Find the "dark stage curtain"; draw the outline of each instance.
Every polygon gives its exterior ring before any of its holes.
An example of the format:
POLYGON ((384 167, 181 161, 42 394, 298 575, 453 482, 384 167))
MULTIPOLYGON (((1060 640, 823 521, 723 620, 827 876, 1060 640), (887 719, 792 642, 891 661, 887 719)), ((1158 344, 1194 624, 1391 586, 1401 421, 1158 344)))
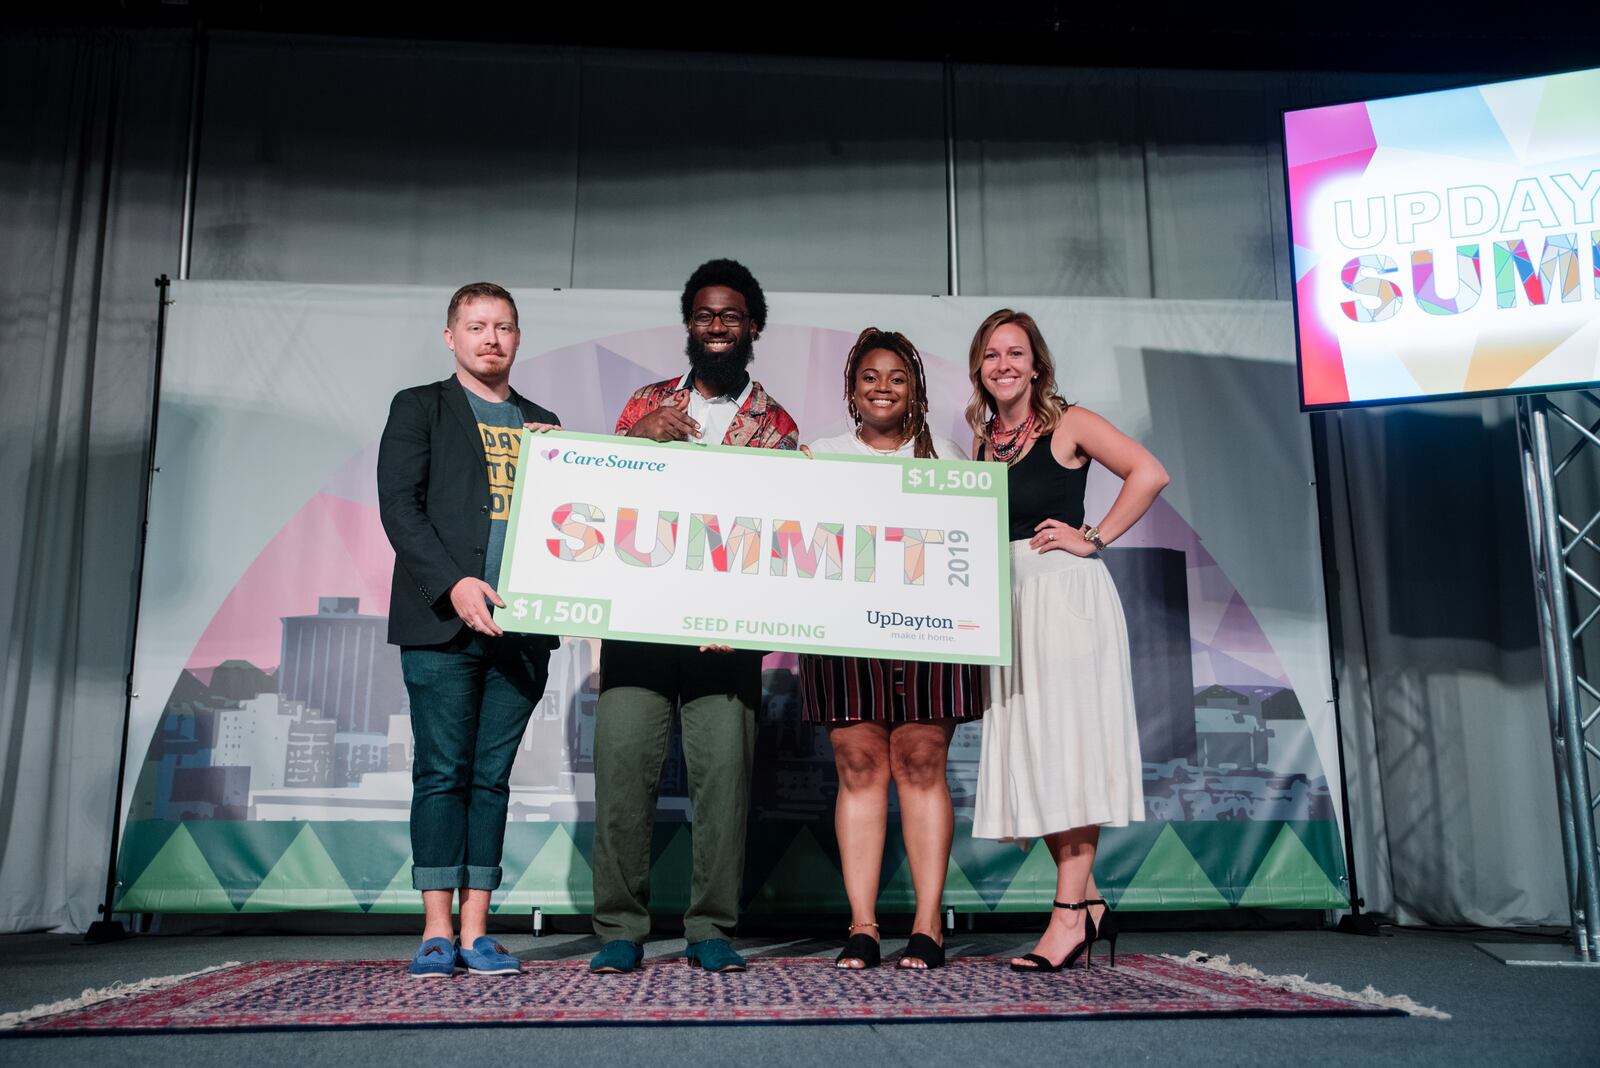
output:
POLYGON ((80 929, 92 921, 103 891, 128 650, 139 489, 155 347, 156 275, 177 269, 190 89, 191 39, 189 33, 12 32, 0 43, 0 224, 5 265, 0 277, 0 480, 7 506, 0 510, 0 631, 7 643, 0 664, 0 930, 58 927, 80 929))

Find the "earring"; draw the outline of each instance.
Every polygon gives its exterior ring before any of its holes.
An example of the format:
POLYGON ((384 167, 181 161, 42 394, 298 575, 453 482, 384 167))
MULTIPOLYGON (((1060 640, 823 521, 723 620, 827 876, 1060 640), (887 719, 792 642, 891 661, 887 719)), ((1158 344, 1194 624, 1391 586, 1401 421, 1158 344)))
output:
POLYGON ((1037 373, 1033 373, 1031 377, 1031 381, 1037 381, 1038 377, 1039 377, 1037 373))

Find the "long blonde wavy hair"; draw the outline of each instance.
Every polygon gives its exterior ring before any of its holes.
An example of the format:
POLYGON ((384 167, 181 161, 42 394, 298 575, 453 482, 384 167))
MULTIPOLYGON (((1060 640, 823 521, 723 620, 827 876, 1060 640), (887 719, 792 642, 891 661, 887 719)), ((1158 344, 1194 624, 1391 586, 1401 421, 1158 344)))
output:
POLYGON ((969 377, 974 391, 964 413, 966 421, 976 437, 986 444, 991 444, 989 427, 997 409, 993 398, 984 386, 981 377, 984 356, 992 333, 1003 325, 1016 325, 1027 335, 1032 352, 1036 379, 1031 382, 1030 404, 1036 431, 1040 436, 1048 435, 1059 423, 1069 403, 1058 393, 1054 361, 1037 323, 1029 313, 1002 308, 989 315, 977 329, 969 349, 969 377))

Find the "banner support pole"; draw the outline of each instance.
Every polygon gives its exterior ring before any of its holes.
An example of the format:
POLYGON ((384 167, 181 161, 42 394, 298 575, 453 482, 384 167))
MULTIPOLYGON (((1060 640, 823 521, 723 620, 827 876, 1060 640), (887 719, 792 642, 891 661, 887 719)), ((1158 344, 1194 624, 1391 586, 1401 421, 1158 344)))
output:
POLYGON ((155 465, 155 447, 159 410, 159 399, 171 279, 163 274, 154 280, 158 291, 155 353, 150 400, 150 414, 143 455, 144 478, 139 508, 140 524, 135 556, 125 692, 117 776, 112 808, 105 894, 99 910, 101 918, 93 922, 85 933, 84 943, 94 945, 124 940, 132 936, 113 913, 118 885, 117 869, 123 798, 128 760, 128 748, 131 726, 132 703, 138 696, 134 689, 134 674, 151 494, 154 477, 159 469, 155 465))
POLYGON ((198 161, 200 146, 200 129, 203 106, 207 59, 207 35, 203 25, 197 24, 195 29, 192 61, 189 124, 186 152, 184 191, 181 220, 178 279, 186 281, 190 278, 192 256, 195 204, 198 180, 198 161))
POLYGON ((1312 413, 1310 417, 1313 468, 1323 580, 1324 606, 1327 622, 1331 701, 1334 717, 1344 847, 1348 885, 1349 911, 1335 926, 1340 933, 1374 936, 1379 935, 1379 926, 1370 913, 1364 912, 1365 902, 1359 891, 1350 798, 1350 783, 1344 748, 1342 709, 1338 680, 1342 643, 1342 617, 1339 610, 1337 558, 1332 523, 1331 497, 1333 485, 1328 439, 1330 421, 1338 425, 1342 443, 1342 427, 1334 413, 1312 413))

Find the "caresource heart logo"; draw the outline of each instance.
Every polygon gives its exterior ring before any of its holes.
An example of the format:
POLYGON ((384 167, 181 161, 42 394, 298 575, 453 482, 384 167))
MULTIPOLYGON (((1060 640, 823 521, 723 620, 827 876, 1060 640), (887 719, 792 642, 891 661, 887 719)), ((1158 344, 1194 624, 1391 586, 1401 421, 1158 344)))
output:
POLYGON ((559 454, 559 449, 551 449, 542 451, 541 455, 545 460, 550 461, 554 460, 559 454))

